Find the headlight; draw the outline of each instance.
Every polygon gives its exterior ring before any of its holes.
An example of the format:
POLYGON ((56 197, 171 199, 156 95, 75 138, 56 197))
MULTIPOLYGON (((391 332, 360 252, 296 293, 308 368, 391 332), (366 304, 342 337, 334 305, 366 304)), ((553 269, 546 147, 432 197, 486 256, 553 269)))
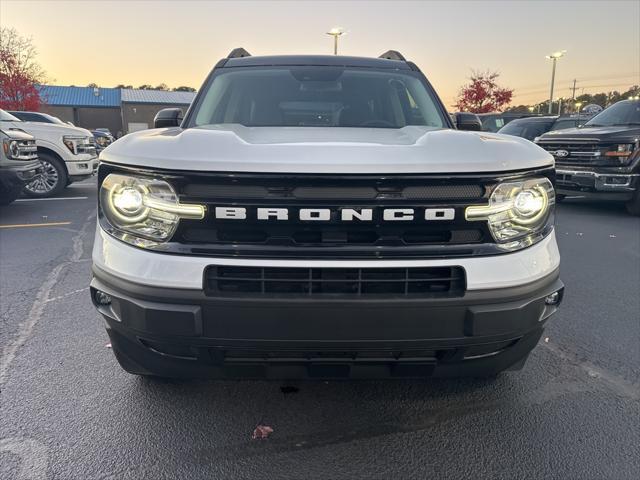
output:
POLYGON ((491 194, 488 205, 468 206, 465 213, 467 221, 487 221, 489 229, 496 242, 505 250, 516 250, 532 244, 543 236, 549 227, 555 202, 555 193, 552 183, 546 178, 536 178, 519 181, 507 182, 497 185, 491 194))
POLYGON ((22 145, 19 140, 4 140, 2 143, 3 150, 6 157, 13 160, 35 160, 37 157, 37 149, 35 141, 22 141, 22 145))
POLYGON ((66 136, 63 136, 63 142, 72 154, 76 155, 86 153, 95 154, 95 145, 92 140, 92 137, 82 136, 77 136, 70 135, 66 136))
POLYGON ((610 149, 603 153, 605 157, 616 159, 623 165, 627 164, 636 149, 636 144, 632 143, 625 144, 621 144, 615 145, 610 149))
POLYGON ((169 183, 163 180, 119 174, 109 174, 102 183, 100 190, 100 206, 109 223, 114 227, 110 232, 118 238, 136 246, 147 247, 168 241, 174 233, 181 218, 188 219, 203 219, 205 212, 205 206, 192 204, 181 204, 174 190, 169 183))
POLYGON ((19 145, 18 141, 14 140, 6 141, 6 139, 3 143, 3 148, 5 155, 9 158, 15 158, 20 156, 20 152, 19 145))

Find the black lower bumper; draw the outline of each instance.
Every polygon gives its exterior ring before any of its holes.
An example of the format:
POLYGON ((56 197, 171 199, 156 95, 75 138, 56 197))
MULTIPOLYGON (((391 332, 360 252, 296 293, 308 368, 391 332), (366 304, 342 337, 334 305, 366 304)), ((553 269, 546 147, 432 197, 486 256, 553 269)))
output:
POLYGON ((369 299, 365 300, 321 299, 211 298, 200 291, 171 289, 143 286, 118 279, 94 267, 91 295, 95 305, 104 317, 114 352, 123 367, 133 373, 173 377, 254 378, 396 378, 438 376, 483 376, 521 367, 541 335, 545 321, 555 312, 562 298, 563 286, 556 272, 528 285, 497 290, 469 291, 463 297, 447 299, 369 299), (98 304, 95 297, 98 290, 110 296, 110 304, 98 304), (548 305, 544 298, 559 291, 557 304, 548 305))

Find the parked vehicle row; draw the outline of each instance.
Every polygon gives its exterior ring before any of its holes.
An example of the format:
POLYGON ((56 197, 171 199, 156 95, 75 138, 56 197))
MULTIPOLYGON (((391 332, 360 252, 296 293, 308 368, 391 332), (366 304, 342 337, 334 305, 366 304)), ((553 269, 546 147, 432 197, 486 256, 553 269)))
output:
MULTIPOLYGON (((35 137, 37 148, 37 154, 41 164, 40 173, 25 184, 24 191, 28 196, 37 197, 45 197, 57 194, 69 184, 89 177, 97 171, 98 161, 95 141, 91 132, 85 129, 69 125, 60 121, 53 121, 44 114, 38 114, 40 119, 44 118, 48 121, 40 120, 34 121, 33 119, 25 121, 7 112, 0 110, 0 127, 3 131, 14 130, 23 131, 35 137)), ((31 114, 37 112, 22 112, 31 114)))

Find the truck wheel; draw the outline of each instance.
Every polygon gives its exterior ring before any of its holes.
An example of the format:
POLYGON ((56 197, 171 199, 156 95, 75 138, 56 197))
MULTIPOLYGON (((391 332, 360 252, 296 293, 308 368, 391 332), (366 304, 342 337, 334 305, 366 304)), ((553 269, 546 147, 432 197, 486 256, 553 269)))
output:
POLYGON ((67 185, 68 176, 65 168, 62 162, 57 158, 47 153, 40 153, 38 154, 42 167, 42 172, 33 180, 25 185, 24 191, 27 196, 39 198, 47 197, 55 195, 64 189, 67 185))
POLYGON ((8 205, 18 198, 20 194, 22 189, 21 185, 10 189, 6 191, 0 191, 0 206, 8 205))
POLYGON ((626 208, 629 214, 636 216, 640 216, 640 189, 637 189, 632 199, 626 203, 626 208))

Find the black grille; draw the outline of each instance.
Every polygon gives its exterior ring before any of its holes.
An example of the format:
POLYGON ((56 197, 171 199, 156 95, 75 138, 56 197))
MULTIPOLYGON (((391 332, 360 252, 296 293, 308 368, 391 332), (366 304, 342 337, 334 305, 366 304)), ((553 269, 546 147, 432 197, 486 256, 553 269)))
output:
POLYGON ((221 297, 240 295, 273 296, 346 296, 354 297, 385 296, 410 296, 428 298, 463 296, 465 289, 465 271, 460 267, 390 268, 298 268, 211 266, 205 272, 205 291, 207 295, 221 297))
MULTIPOLYGON (((203 204, 207 209, 203 220, 182 219, 171 240, 162 245, 162 250, 169 253, 227 258, 302 259, 399 259, 449 258, 500 254, 505 252, 496 245, 486 221, 466 221, 465 211, 468 206, 487 204, 492 190, 498 182, 536 175, 553 176, 553 168, 535 171, 476 174, 332 174, 156 171, 135 168, 135 175, 165 176, 176 190, 181 202, 203 204), (388 221, 383 213, 390 209, 410 210, 415 215, 406 221, 388 221), (309 211, 319 209, 330 216, 322 221, 301 220, 302 209, 309 211), (281 209, 288 215, 286 219, 258 218, 264 208, 281 209), (241 209, 242 215, 231 219, 216 215, 217 207, 241 209), (350 210, 350 218, 343 218, 344 209, 350 210), (368 211, 369 219, 360 216, 363 211, 368 211), (353 211, 361 213, 354 219, 353 211)), ((103 163, 100 170, 100 179, 123 168, 103 163)), ((102 217, 106 229, 110 227, 102 217)))
POLYGON ((485 203, 492 188, 498 180, 494 178, 437 176, 306 175, 302 174, 264 175, 243 174, 221 175, 194 175, 185 179, 179 190, 181 201, 207 204, 208 214, 204 221, 182 220, 173 240, 180 246, 180 252, 219 257, 235 256, 269 258, 422 258, 438 256, 462 256, 486 254, 494 242, 484 222, 466 222, 463 212, 467 205, 485 203), (412 221, 386 221, 381 217, 386 208, 412 208, 416 215, 412 221), (299 220, 299 209, 321 208, 331 210, 330 220, 314 222, 299 220), (374 213, 371 221, 341 221, 341 209, 368 209, 374 213), (287 220, 257 220, 258 208, 285 208, 289 214, 287 220), (216 207, 243 208, 247 216, 240 220, 217 218, 214 214, 216 207), (425 220, 425 209, 455 209, 454 220, 425 220))
POLYGON ((606 165, 612 161, 602 154, 614 144, 598 142, 592 139, 592 141, 572 142, 542 143, 538 144, 553 155, 556 161, 556 166, 561 166, 565 165, 569 166, 590 165, 588 164, 606 165), (558 151, 566 151, 565 156, 561 156, 556 153, 558 151))

